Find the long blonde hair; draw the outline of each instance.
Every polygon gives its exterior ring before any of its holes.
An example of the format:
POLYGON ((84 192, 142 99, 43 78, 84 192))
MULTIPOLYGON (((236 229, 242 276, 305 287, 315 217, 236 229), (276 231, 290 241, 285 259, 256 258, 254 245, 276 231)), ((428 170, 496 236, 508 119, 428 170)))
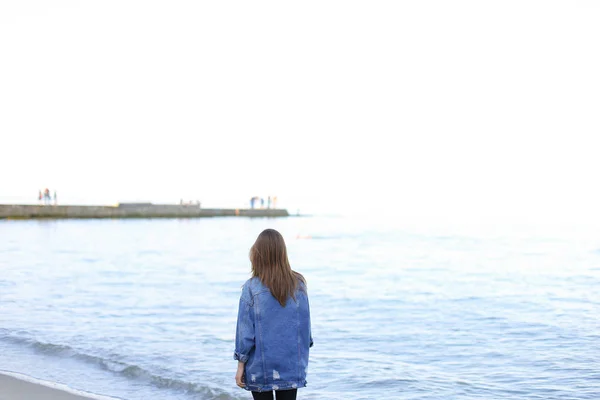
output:
POLYGON ((258 277, 265 286, 270 289, 271 293, 278 301, 284 307, 289 296, 295 300, 295 293, 301 283, 306 284, 304 277, 300 274, 292 270, 287 255, 287 250, 284 239, 280 233, 273 229, 267 229, 260 233, 250 251, 249 255, 252 266, 252 277, 258 277))

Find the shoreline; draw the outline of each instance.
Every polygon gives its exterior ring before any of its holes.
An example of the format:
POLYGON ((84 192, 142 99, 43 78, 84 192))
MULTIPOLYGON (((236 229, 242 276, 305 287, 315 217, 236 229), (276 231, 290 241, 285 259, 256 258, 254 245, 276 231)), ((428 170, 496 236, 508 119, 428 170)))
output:
POLYGON ((0 400, 30 400, 34 399, 39 400, 123 400, 114 397, 102 396, 73 389, 65 385, 57 383, 40 380, 23 374, 6 371, 0 371, 0 400))

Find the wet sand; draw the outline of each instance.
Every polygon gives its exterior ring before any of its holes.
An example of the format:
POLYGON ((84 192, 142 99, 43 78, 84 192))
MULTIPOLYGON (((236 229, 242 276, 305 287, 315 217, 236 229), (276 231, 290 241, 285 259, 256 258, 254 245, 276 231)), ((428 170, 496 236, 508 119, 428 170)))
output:
POLYGON ((102 397, 90 395, 90 397, 83 395, 78 395, 67 391, 37 383, 29 380, 21 379, 8 375, 0 373, 0 400, 79 400, 102 399, 102 397))

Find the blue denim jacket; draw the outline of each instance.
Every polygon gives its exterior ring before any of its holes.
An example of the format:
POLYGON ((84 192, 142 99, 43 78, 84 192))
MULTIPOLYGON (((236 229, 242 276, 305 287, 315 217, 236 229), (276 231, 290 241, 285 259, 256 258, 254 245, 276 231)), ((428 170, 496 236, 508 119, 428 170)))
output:
POLYGON ((266 391, 292 389, 306 386, 306 378, 309 355, 309 349, 313 344, 311 332, 309 303, 306 288, 302 283, 295 294, 296 300, 289 298, 284 307, 273 297, 269 289, 263 285, 257 277, 247 280, 243 287, 239 305, 234 359, 245 363, 245 389, 253 391, 266 391))

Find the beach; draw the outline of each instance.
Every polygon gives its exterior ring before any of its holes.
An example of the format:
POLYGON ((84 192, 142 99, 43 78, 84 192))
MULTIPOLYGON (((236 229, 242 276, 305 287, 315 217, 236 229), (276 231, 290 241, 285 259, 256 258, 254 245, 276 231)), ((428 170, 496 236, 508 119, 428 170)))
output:
POLYGON ((4 373, 0 373, 0 400, 89 400, 93 399, 98 400, 103 399, 102 397, 89 395, 79 395, 71 392, 67 389, 60 389, 57 387, 52 387, 48 384, 36 383, 33 379, 29 379, 24 376, 18 378, 4 373))

